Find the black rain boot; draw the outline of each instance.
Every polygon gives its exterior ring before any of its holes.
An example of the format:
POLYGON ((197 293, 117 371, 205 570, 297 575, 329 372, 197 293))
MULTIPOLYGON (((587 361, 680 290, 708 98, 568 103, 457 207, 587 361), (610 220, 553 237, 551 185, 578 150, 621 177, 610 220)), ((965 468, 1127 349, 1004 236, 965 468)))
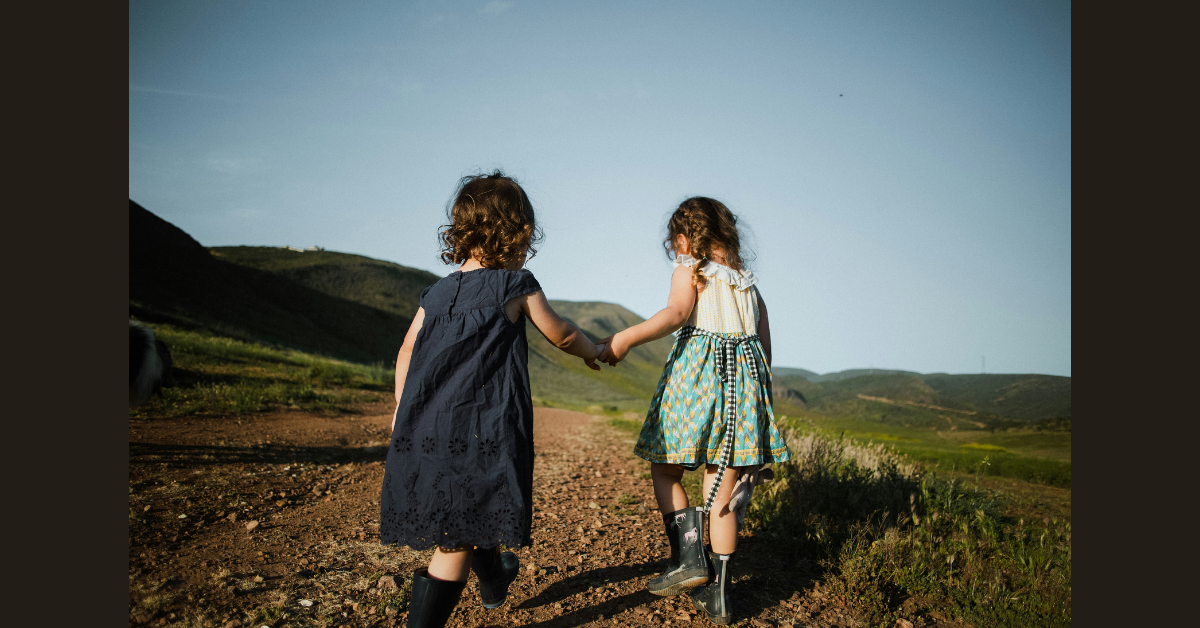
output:
POLYGON ((413 575, 407 622, 407 628, 443 628, 459 600, 466 583, 465 581, 460 582, 440 580, 429 576, 427 568, 416 569, 413 575))
POLYGON ((732 553, 723 555, 712 553, 708 556, 712 566, 713 579, 708 585, 693 591, 691 595, 694 608, 706 614, 710 622, 720 625, 728 625, 732 619, 728 597, 728 591, 729 563, 732 553))
POLYGON ((514 552, 502 552, 496 547, 488 549, 479 548, 473 553, 471 566, 479 581, 480 596, 483 606, 488 609, 494 609, 503 604, 507 598, 509 586, 515 579, 519 572, 519 560, 514 552))
POLYGON ((699 507, 681 509, 665 516, 667 532, 672 547, 673 559, 663 574, 651 581, 648 586, 648 591, 653 594, 663 596, 672 596, 701 585, 709 580, 709 570, 703 545, 704 515, 699 507))

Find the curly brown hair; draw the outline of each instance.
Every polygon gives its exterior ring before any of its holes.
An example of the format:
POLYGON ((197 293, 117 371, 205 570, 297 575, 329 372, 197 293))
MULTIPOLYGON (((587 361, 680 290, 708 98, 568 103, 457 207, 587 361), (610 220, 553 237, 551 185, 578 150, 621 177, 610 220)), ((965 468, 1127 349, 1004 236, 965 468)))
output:
POLYGON ((676 238, 681 234, 689 241, 690 256, 701 261, 693 267, 692 285, 701 292, 707 284, 707 279, 700 270, 709 263, 709 255, 715 250, 721 251, 727 264, 734 270, 741 271, 744 266, 741 250, 737 218, 722 202, 706 197, 692 197, 683 201, 670 217, 667 226, 667 236, 663 243, 669 260, 674 258, 676 238))
POLYGON ((543 235, 536 223, 534 208, 518 182, 497 169, 491 173, 465 176, 460 180, 447 211, 448 224, 440 226, 441 258, 445 264, 462 264, 473 256, 486 268, 505 268, 515 260, 527 260, 537 254, 534 245, 541 242, 543 235))

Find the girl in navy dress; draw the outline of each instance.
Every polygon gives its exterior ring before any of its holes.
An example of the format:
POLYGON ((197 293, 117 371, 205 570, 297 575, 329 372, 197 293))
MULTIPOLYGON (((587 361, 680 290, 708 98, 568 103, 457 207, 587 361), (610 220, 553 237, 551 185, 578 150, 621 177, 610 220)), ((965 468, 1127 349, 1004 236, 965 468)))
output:
POLYGON ((533 274, 522 268, 541 238, 531 203, 516 181, 499 172, 462 178, 449 211, 449 225, 441 227, 442 260, 462 266, 421 293, 420 305, 399 351, 396 367, 396 408, 381 495, 381 539, 384 544, 397 543, 418 550, 437 548, 428 567, 414 571, 407 626, 413 628, 443 626, 459 599, 471 570, 477 575, 482 605, 490 609, 501 605, 520 568, 515 553, 499 551, 498 546, 519 547, 531 545, 533 447, 533 413, 528 372, 526 318, 557 348, 583 359, 593 370, 600 350, 579 329, 554 313, 533 274))

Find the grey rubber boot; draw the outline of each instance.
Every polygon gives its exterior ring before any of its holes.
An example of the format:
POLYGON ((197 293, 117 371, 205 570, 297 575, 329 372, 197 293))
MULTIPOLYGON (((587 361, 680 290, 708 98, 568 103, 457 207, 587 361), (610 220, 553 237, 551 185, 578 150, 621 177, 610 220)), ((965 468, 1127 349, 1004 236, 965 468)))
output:
POLYGON ((414 571, 407 621, 407 628, 443 628, 459 600, 466 583, 465 581, 460 582, 440 580, 430 577, 426 567, 414 571))
POLYGON ((665 572, 650 582, 647 588, 650 593, 662 596, 673 596, 708 582, 710 575, 703 542, 704 514, 699 507, 691 507, 671 513, 664 517, 674 559, 668 566, 665 572))
POLYGON ((509 587, 519 573, 519 560, 514 552, 502 552, 496 547, 488 549, 478 548, 472 555, 472 570, 478 578, 481 601, 484 607, 490 609, 496 608, 503 604, 507 598, 509 587))
POLYGON ((712 565, 712 581, 705 586, 694 590, 691 594, 693 606, 696 610, 705 612, 710 622, 720 625, 726 625, 731 623, 732 617, 728 597, 729 560, 733 554, 720 554, 710 553, 709 558, 712 565))

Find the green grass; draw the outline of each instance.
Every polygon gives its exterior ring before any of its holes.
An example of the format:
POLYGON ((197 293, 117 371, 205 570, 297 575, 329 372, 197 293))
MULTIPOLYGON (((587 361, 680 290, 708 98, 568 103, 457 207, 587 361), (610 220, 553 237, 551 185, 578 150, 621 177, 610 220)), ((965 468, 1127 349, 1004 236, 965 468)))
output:
POLYGON ((238 415, 285 408, 321 411, 333 413, 349 410, 354 404, 391 398, 395 372, 378 363, 368 366, 233 339, 197 330, 187 330, 164 324, 151 325, 157 335, 169 348, 174 366, 172 381, 146 403, 130 411, 130 416, 136 418, 199 415, 238 415))
POLYGON ((829 437, 814 430, 802 435, 794 432, 788 438, 795 460, 775 466, 778 479, 758 490, 747 514, 747 529, 776 543, 775 551, 795 561, 806 559, 819 564, 832 589, 873 626, 894 626, 898 617, 913 618, 911 609, 901 604, 910 597, 920 601, 920 611, 934 611, 983 626, 1071 625, 1071 523, 1057 518, 1027 519, 1011 515, 1017 500, 1004 493, 981 489, 937 473, 918 473, 911 460, 888 447, 829 437))
POLYGON ((802 429, 813 429, 830 436, 844 435, 865 442, 886 443, 895 450, 922 464, 927 469, 943 473, 1006 477, 1067 488, 1071 486, 1070 432, 1039 432, 1030 428, 991 432, 963 423, 942 421, 941 425, 925 426, 887 424, 856 416, 829 416, 777 402, 774 408, 781 424, 802 429))

